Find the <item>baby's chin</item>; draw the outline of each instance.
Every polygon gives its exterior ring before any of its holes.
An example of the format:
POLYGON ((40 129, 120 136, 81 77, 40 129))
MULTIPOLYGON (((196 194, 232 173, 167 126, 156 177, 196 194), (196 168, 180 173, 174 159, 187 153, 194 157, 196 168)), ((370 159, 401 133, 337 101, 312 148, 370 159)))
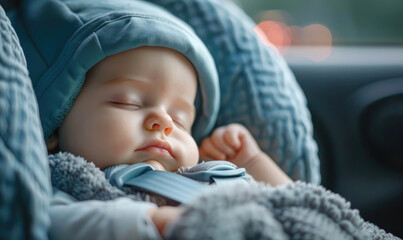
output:
POLYGON ((159 162, 158 161, 153 159, 149 159, 149 160, 144 161, 144 163, 147 163, 153 166, 155 170, 163 171, 167 171, 165 167, 159 162))

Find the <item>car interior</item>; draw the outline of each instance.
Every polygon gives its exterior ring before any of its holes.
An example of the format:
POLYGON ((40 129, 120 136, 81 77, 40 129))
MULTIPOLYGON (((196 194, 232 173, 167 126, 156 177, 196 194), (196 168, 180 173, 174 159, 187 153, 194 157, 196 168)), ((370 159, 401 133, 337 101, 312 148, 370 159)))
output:
POLYGON ((296 77, 306 96, 314 127, 314 137, 318 145, 321 168, 322 185, 341 195, 351 202, 353 208, 357 208, 363 217, 398 236, 403 237, 403 206, 403 114, 403 32, 399 24, 402 20, 403 3, 398 1, 388 1, 388 3, 370 3, 362 1, 318 1, 314 0, 301 2, 289 1, 251 1, 242 0, 234 1, 247 12, 267 38, 285 58, 296 77))
MULTIPOLYGON (((273 47, 284 57, 305 95, 314 127, 314 138, 318 146, 321 175, 321 185, 330 190, 339 194, 351 202, 352 207, 358 209, 363 218, 399 237, 403 237, 403 71, 403 30, 400 25, 403 20, 403 2, 396 0, 386 2, 342 1, 331 0, 327 1, 311 0, 300 2, 288 0, 279 1, 269 0, 231 0, 246 12, 256 24, 255 30, 268 47, 273 47)), ((14 8, 18 5, 18 1, 0 0, 1 6, 6 10, 14 8)))

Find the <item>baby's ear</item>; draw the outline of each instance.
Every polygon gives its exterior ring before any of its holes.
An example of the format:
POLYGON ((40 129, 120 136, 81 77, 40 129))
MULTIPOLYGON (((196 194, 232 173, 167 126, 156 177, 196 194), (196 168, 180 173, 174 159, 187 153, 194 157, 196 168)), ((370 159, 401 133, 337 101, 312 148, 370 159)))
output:
POLYGON ((56 130, 48 139, 46 142, 46 146, 47 146, 48 153, 55 153, 53 152, 57 151, 58 147, 58 135, 56 130))

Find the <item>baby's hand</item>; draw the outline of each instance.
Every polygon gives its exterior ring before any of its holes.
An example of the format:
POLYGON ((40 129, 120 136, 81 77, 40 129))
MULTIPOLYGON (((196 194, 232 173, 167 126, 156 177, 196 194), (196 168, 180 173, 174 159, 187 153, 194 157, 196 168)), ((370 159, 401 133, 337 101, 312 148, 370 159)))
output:
POLYGON ((148 214, 161 236, 163 237, 163 233, 166 227, 170 224, 177 220, 182 212, 181 208, 177 207, 165 206, 162 207, 149 209, 148 214))
POLYGON ((243 167, 245 168, 254 163, 252 163, 256 157, 262 153, 260 149, 255 140, 248 130, 243 126, 239 124, 232 124, 220 127, 215 130, 211 136, 204 139, 199 149, 200 156, 201 158, 217 160, 226 160, 231 162, 235 164, 239 167, 243 167))

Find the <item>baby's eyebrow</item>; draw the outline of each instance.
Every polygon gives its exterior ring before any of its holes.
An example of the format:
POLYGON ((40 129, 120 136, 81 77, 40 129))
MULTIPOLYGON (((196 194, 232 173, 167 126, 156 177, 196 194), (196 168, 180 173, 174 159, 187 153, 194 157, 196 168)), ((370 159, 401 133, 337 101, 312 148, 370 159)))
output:
POLYGON ((147 81, 142 80, 139 78, 126 77, 118 76, 120 77, 113 78, 106 81, 101 85, 111 85, 124 84, 124 83, 128 84, 132 84, 139 85, 148 86, 152 85, 152 83, 147 81))

